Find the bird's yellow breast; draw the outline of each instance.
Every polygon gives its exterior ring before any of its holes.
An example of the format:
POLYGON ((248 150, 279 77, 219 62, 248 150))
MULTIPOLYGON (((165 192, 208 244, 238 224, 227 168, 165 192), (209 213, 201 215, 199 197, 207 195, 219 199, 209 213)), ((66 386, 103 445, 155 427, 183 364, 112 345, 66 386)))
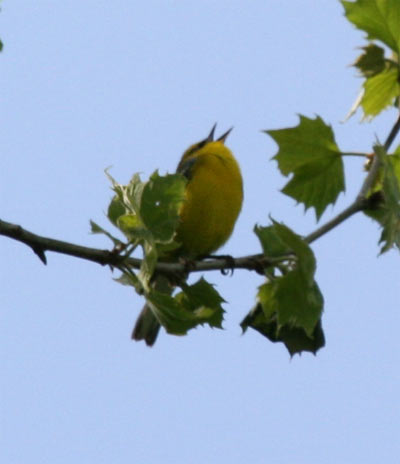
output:
POLYGON ((225 243, 231 234, 242 206, 243 196, 242 178, 238 164, 229 149, 220 141, 210 142, 190 156, 186 156, 186 160, 192 163, 190 174, 186 189, 184 202, 180 214, 180 222, 177 232, 177 239, 182 245, 183 254, 193 257, 202 257, 215 251, 225 243))

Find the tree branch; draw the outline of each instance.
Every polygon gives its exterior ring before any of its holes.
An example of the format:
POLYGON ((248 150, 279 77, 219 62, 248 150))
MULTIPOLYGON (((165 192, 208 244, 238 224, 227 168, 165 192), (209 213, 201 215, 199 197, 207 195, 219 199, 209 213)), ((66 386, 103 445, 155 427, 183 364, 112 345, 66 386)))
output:
MULTIPOLYGON (((0 220, 0 235, 6 236, 10 238, 23 243, 30 247, 38 256, 45 265, 46 259, 45 252, 50 251, 76 257, 94 262, 103 265, 108 265, 112 267, 117 267, 123 264, 139 269, 143 260, 137 258, 127 257, 116 251, 102 250, 78 245, 37 235, 17 225, 0 220)), ((268 259, 262 254, 253 255, 235 258, 228 257, 220 259, 214 259, 203 261, 196 261, 190 264, 189 272, 196 272, 216 270, 235 269, 246 269, 260 272, 266 267, 282 260, 287 259, 287 257, 268 259)), ((156 268, 161 272, 167 273, 188 271, 184 263, 170 263, 158 262, 156 268)))
MULTIPOLYGON (((77 257, 95 262, 102 265, 110 265, 115 266, 121 263, 123 259, 119 254, 106 250, 100 250, 86 247, 37 235, 17 225, 0 220, 0 234, 21 242, 30 247, 39 257, 44 264, 46 264, 45 251, 51 251, 77 257)), ((139 264, 141 260, 136 260, 139 264)))

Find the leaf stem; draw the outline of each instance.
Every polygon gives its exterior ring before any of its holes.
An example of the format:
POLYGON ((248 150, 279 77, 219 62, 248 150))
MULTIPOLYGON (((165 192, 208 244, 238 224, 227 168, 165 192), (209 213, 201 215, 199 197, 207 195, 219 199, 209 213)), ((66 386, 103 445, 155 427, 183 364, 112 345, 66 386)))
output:
POLYGON ((365 153, 357 152, 343 152, 339 154, 343 157, 358 157, 367 158, 369 155, 365 153))

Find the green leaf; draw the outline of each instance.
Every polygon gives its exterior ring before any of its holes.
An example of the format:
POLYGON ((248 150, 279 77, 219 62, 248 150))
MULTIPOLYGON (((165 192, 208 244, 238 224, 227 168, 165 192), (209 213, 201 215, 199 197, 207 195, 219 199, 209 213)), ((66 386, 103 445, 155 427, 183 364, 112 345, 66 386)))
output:
POLYGON ((126 286, 130 286, 134 288, 138 294, 143 294, 143 287, 138 278, 136 274, 131 270, 129 272, 127 271, 122 273, 118 278, 114 278, 113 280, 122 285, 126 286))
POLYGON ((221 304, 225 301, 215 289, 214 286, 207 282, 204 278, 200 278, 194 285, 186 285, 183 287, 183 291, 176 296, 177 301, 196 316, 200 323, 208 323, 211 327, 222 328, 222 324, 224 311, 221 304))
POLYGON ((137 215, 140 215, 140 206, 141 204, 143 191, 145 187, 146 183, 141 181, 139 174, 135 173, 132 177, 128 185, 123 188, 123 199, 125 204, 129 211, 137 215))
POLYGON ((124 187, 123 185, 118 183, 109 172, 109 169, 111 168, 106 168, 104 171, 107 177, 111 183, 112 185, 112 189, 117 193, 118 190, 122 190, 124 187))
POLYGON ((395 246, 400 250, 400 219, 398 214, 387 214, 382 222, 383 229, 381 234, 380 243, 384 243, 381 249, 381 253, 383 253, 395 246))
POLYGON ((285 225, 277 222, 273 220, 273 225, 266 227, 256 226, 255 231, 261 242, 263 249, 267 256, 273 256, 278 257, 280 256, 291 255, 291 261, 295 260, 296 268, 301 272, 308 283, 312 284, 316 266, 316 261, 313 253, 309 245, 297 234, 285 225))
POLYGON ((119 277, 112 279, 115 281, 125 286, 132 286, 136 287, 138 283, 136 276, 133 272, 131 273, 122 273, 119 277))
POLYGON ((146 296, 147 304, 148 304, 158 320, 168 333, 176 335, 185 335, 189 329, 193 328, 196 324, 193 315, 188 311, 181 307, 181 305, 171 296, 157 291, 153 291, 146 296))
POLYGON ((123 215, 127 212, 123 202, 122 202, 120 198, 119 199, 117 195, 115 196, 114 196, 109 205, 107 213, 107 216, 112 223, 116 226, 117 226, 117 222, 119 217, 123 215))
POLYGON ((244 332, 249 326, 273 342, 283 342, 292 357, 296 353, 300 353, 307 351, 314 354, 325 345, 325 339, 320 320, 317 324, 310 338, 302 328, 285 326, 278 330, 278 326, 275 318, 266 319, 260 306, 258 304, 253 311, 242 321, 241 326, 244 332))
POLYGON ((380 73, 384 70, 386 65, 386 61, 384 55, 384 49, 375 44, 371 43, 364 47, 361 48, 365 52, 359 56, 354 63, 353 66, 356 67, 363 76, 368 78, 380 73))
POLYGON ((354 2, 346 1, 342 1, 346 16, 357 28, 366 32, 369 40, 379 40, 385 44, 394 51, 399 53, 400 49, 400 2, 397 0, 358 0, 354 2))
POLYGON ((297 327, 303 329, 308 336, 312 337, 313 331, 321 316, 323 305, 323 298, 318 286, 314 281, 312 285, 308 284, 303 274, 297 269, 278 279, 274 284, 274 299, 277 303, 277 309, 276 307, 278 328, 287 326, 290 327, 297 327))
POLYGON ((143 242, 143 248, 144 254, 140 270, 138 277, 144 289, 148 291, 150 287, 151 278, 152 278, 158 258, 158 254, 156 245, 152 239, 149 239, 143 242))
POLYGON ((276 312, 277 308, 275 299, 275 291, 276 289, 274 285, 271 285, 271 282, 268 282, 258 287, 257 300, 263 312, 264 318, 268 321, 273 319, 276 320, 276 312))
POLYGON ((185 181, 181 175, 173 175, 159 176, 156 171, 146 183, 142 182, 138 173, 134 175, 128 185, 119 184, 106 170, 107 175, 111 182, 115 194, 108 208, 108 219, 125 234, 130 241, 152 241, 156 243, 162 243, 164 248, 172 249, 177 246, 171 242, 179 220, 179 210, 184 197, 185 181))
POLYGON ((324 123, 320 117, 313 119, 300 115, 300 122, 298 126, 291 128, 265 131, 278 143, 279 150, 273 159, 277 160, 280 171, 285 175, 293 174, 292 178, 285 186, 282 191, 296 200, 304 204, 306 209, 313 206, 318 220, 329 204, 334 204, 340 192, 345 191, 343 164, 340 151, 335 141, 332 128, 324 123))
POLYGON ((307 243, 285 225, 274 222, 272 226, 265 228, 258 228, 258 234, 265 242, 263 246, 267 251, 274 251, 275 245, 269 250, 267 241, 269 236, 278 245, 276 249, 291 253, 293 257, 281 276, 272 276, 270 280, 260 286, 257 296, 257 305, 242 322, 242 328, 252 327, 274 341, 283 341, 291 353, 302 351, 315 351, 322 346, 323 337, 316 336, 317 327, 320 322, 323 306, 323 298, 318 286, 314 279, 316 264, 314 254, 307 243))
POLYGON ((165 242, 172 240, 179 221, 179 210, 184 198, 184 194, 186 182, 183 176, 179 174, 160 176, 155 172, 145 186, 143 190, 141 198, 140 215, 146 227, 150 230, 156 241, 165 242))
POLYGON ((256 225, 254 228, 254 232, 257 236, 260 241, 261 245, 263 249, 263 253, 268 257, 278 257, 286 255, 291 251, 287 246, 281 239, 278 234, 274 225, 264 227, 256 225))
POLYGON ((128 185, 123 185, 117 182, 110 174, 106 168, 105 173, 112 185, 112 188, 116 195, 112 200, 109 207, 108 216, 111 222, 116 223, 118 213, 124 209, 123 214, 134 214, 138 215, 139 213, 142 192, 145 186, 145 183, 141 181, 139 174, 136 173, 131 179, 128 185))
POLYGON ((383 253, 395 246, 400 249, 400 154, 387 155, 382 146, 374 146, 376 156, 380 158, 381 166, 379 176, 370 193, 370 197, 373 201, 374 208, 365 210, 365 214, 379 222, 382 227, 381 237, 379 242, 383 244, 380 252, 383 253), (379 201, 375 201, 377 197, 379 201))
POLYGON ((384 109, 393 104, 394 100, 399 96, 400 88, 398 80, 399 78, 399 73, 397 65, 393 64, 386 69, 378 74, 366 79, 363 85, 364 93, 360 103, 362 107, 366 118, 372 118, 379 114, 384 109))
POLYGON ((295 233, 288 227, 283 224, 280 224, 274 221, 274 227, 280 238, 286 245, 297 257, 297 269, 301 272, 308 283, 312 285, 314 275, 316 268, 316 261, 313 253, 310 247, 300 236, 295 233))
POLYGON ((110 234, 109 232, 102 228, 97 224, 94 221, 90 220, 91 232, 91 233, 96 234, 103 234, 105 235, 113 241, 114 245, 118 245, 122 244, 122 241, 110 234))
POLYGON ((0 39, 0 52, 4 51, 3 50, 3 43, 0 39))
POLYGON ((132 243, 136 240, 152 240, 152 236, 150 232, 146 229, 138 216, 134 214, 126 214, 119 216, 116 224, 119 228, 132 243))
POLYGON ((167 294, 152 289, 146 296, 147 302, 159 321, 164 327, 168 333, 179 335, 185 335, 187 331, 201 324, 207 323, 212 327, 221 328, 223 316, 223 310, 220 304, 224 301, 212 286, 202 278, 198 282, 192 285, 184 285, 183 290, 174 297, 167 294))
POLYGON ((323 160, 327 157, 337 157, 340 153, 335 141, 333 132, 331 127, 325 124, 323 120, 318 116, 314 119, 299 115, 300 121, 299 125, 295 127, 275 130, 269 130, 265 131, 275 140, 279 147, 279 153, 272 158, 277 160, 279 169, 285 176, 293 172, 307 164, 323 160))
MULTIPOLYGON (((157 261, 161 257, 169 256, 179 245, 173 239, 179 218, 179 210, 184 197, 185 181, 181 175, 171 175, 161 176, 156 172, 151 176, 148 182, 142 182, 139 175, 135 174, 127 185, 123 185, 116 181, 106 169, 106 174, 110 181, 115 194, 110 203, 107 214, 109 219, 128 239, 128 243, 124 244, 129 255, 135 251, 138 246, 142 247, 143 254, 141 266, 133 284, 139 293, 151 293, 152 279, 157 261)), ((94 230, 98 233, 104 233, 112 238, 110 234, 95 224, 94 230)), ((123 278, 132 283, 132 275, 123 278)))
POLYGON ((265 316, 266 321, 273 319, 277 325, 278 332, 283 327, 296 327, 302 329, 307 336, 311 338, 316 325, 320 319, 322 313, 323 303, 323 297, 315 281, 309 284, 306 277, 298 268, 284 275, 262 285, 259 290, 258 295, 258 299, 265 316))
POLYGON ((383 229, 380 241, 383 245, 381 253, 385 252, 394 246, 400 249, 400 179, 399 175, 400 171, 400 159, 399 155, 386 156, 383 147, 378 146, 374 148, 377 155, 381 157, 383 162, 384 174, 382 185, 382 189, 385 202, 385 213, 382 222, 383 229))

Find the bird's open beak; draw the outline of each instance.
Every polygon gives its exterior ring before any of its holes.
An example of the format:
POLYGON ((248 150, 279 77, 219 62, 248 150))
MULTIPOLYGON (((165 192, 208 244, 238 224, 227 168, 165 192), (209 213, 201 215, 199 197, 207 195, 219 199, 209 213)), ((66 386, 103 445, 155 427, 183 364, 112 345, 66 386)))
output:
POLYGON ((206 139, 207 144, 208 143, 214 141, 214 135, 217 123, 215 123, 206 139))
POLYGON ((225 143, 225 141, 228 136, 233 129, 233 127, 230 128, 230 129, 226 131, 223 135, 218 138, 217 141, 219 141, 223 143, 225 143))

